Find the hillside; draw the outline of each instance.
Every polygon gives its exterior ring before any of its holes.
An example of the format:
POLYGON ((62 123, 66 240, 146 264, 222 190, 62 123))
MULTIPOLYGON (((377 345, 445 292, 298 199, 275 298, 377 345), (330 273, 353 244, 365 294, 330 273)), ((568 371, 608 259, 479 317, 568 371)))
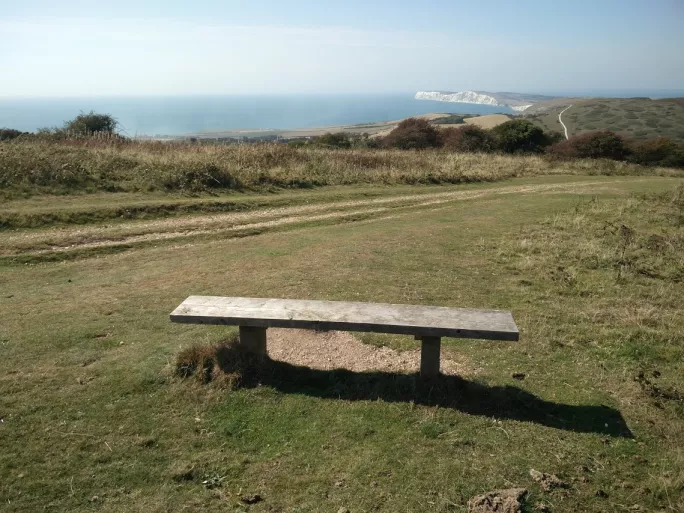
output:
POLYGON ((657 137, 668 137, 674 139, 684 139, 684 98, 676 98, 652 100, 647 98, 599 98, 595 99, 580 99, 576 101, 555 102, 546 110, 539 112, 544 106, 543 102, 524 116, 546 130, 562 132, 562 128, 558 120, 559 113, 569 105, 573 105, 561 116, 567 127, 569 135, 600 130, 610 130, 628 138, 641 139, 657 137))

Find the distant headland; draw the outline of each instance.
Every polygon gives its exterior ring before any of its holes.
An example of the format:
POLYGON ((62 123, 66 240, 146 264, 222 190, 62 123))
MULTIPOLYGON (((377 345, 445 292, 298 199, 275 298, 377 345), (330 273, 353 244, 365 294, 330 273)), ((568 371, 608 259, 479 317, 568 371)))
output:
POLYGON ((416 93, 415 99, 420 100, 440 101, 447 102, 475 104, 483 105, 507 107, 517 112, 522 112, 537 103, 551 101, 558 97, 533 94, 527 94, 507 92, 500 92, 496 93, 481 91, 474 91, 468 90, 457 92, 429 91, 420 91, 416 93))

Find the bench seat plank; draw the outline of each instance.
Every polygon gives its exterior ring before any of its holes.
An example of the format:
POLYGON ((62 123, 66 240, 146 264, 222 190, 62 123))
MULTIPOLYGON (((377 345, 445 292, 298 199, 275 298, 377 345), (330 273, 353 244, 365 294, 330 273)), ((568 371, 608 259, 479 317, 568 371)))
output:
POLYGON ((519 337, 518 329, 510 312, 459 308, 353 302, 206 296, 190 296, 170 314, 171 321, 180 323, 234 325, 267 328, 290 328, 324 330, 355 331, 413 335, 421 337, 449 337, 517 341, 519 337))

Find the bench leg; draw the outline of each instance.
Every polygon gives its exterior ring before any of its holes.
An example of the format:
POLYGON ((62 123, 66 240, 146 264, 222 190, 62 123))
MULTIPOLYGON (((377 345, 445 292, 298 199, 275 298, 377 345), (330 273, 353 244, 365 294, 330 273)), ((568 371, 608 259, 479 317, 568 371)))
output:
POLYGON ((267 356, 266 333, 266 328, 243 326, 239 326, 239 335, 240 345, 244 347, 248 351, 255 354, 263 356, 267 356))
POLYGON ((421 337, 422 342, 421 347, 421 360, 420 373, 422 378, 431 378, 439 376, 440 364, 440 357, 441 337, 421 337))

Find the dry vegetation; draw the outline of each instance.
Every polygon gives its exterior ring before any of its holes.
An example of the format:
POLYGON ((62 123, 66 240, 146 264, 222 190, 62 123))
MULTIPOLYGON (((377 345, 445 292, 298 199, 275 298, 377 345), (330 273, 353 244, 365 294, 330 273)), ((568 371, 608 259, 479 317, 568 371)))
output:
POLYGON ((466 123, 478 126, 485 129, 490 129, 495 127, 512 119, 508 116, 503 114, 493 114, 491 115, 486 115, 468 118, 464 119, 466 123))
POLYGON ((294 148, 277 144, 237 145, 228 146, 97 140, 50 141, 37 139, 18 139, 0 144, 0 193, 6 198, 44 193, 53 194, 105 191, 111 192, 136 191, 198 192, 228 190, 266 190, 274 188, 307 188, 319 186, 359 184, 419 184, 456 183, 503 180, 508 178, 552 174, 659 175, 678 175, 676 170, 655 168, 649 169, 618 162, 581 160, 557 163, 542 156, 512 156, 451 153, 437 150, 420 152, 372 149, 342 150, 314 148, 294 148))

